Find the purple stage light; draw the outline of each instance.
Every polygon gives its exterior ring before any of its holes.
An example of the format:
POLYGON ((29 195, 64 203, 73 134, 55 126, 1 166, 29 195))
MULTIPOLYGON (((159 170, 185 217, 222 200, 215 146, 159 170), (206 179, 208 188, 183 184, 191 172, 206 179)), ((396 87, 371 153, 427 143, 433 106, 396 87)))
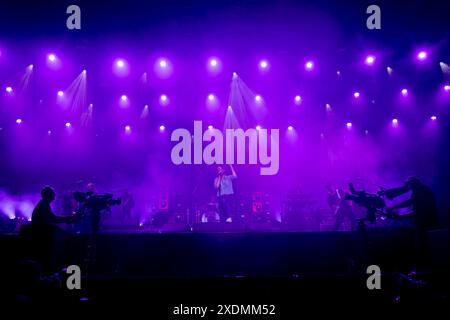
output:
POLYGON ((209 65, 212 67, 217 67, 218 63, 217 59, 213 58, 212 57, 209 61, 209 65))
POLYGON ((71 123, 70 122, 66 122, 65 125, 66 128, 70 128, 71 127, 71 123))
POLYGON ((208 96, 208 100, 212 102, 213 100, 214 102, 215 98, 214 94, 209 94, 208 96))
POLYGON ((166 130, 164 129, 166 129, 164 125, 160 125, 159 130, 162 132, 166 130))
POLYGON ((261 60, 259 63, 259 70, 262 72, 267 71, 269 68, 269 62, 266 60, 261 60))
POLYGON ((418 51, 417 58, 418 60, 423 61, 427 59, 428 55, 429 54, 425 51, 423 50, 419 52, 418 51))
POLYGON ((85 75, 87 72, 87 70, 85 69, 83 69, 82 73, 85 75))
POLYGON ((121 59, 117 59, 119 60, 116 60, 116 66, 120 68, 123 68, 125 66, 125 62, 121 59))
POLYGON ((372 55, 370 55, 366 57, 365 62, 368 65, 373 65, 375 61, 375 57, 372 55))
POLYGON ((395 128, 398 127, 398 120, 399 119, 395 118, 393 120, 392 118, 391 124, 392 122, 392 126, 395 128))
POLYGON ((12 93, 13 92, 13 88, 9 86, 5 88, 5 91, 8 93, 12 93))
POLYGON ((168 65, 167 60, 163 59, 160 59, 159 62, 159 66, 162 68, 167 68, 168 65))
POLYGON ((57 92, 57 95, 60 97, 64 96, 64 92, 60 90, 60 91, 57 92))
POLYGON ((159 99, 160 105, 163 105, 164 106, 168 104, 169 100, 168 96, 164 94, 162 94, 159 99))
POLYGON ((288 130, 291 131, 293 130, 293 126, 289 125, 291 126, 288 126, 288 130))
POLYGON ((34 66, 35 65, 31 64, 29 66, 28 64, 28 68, 27 66, 28 70, 31 70, 29 71, 33 70, 34 66))
POLYGON ((129 99, 128 98, 126 95, 122 95, 120 99, 121 99, 121 101, 125 102, 129 99))
POLYGON ((301 104, 302 99, 300 95, 296 95, 294 99, 296 105, 297 103, 297 105, 301 104))
POLYGON ((259 126, 258 124, 256 127, 256 130, 260 130, 261 128, 260 124, 259 126))
POLYGON ((56 60, 56 55, 52 53, 47 56, 47 57, 50 62, 55 62, 56 60))
POLYGON ((326 111, 330 112, 332 109, 331 105, 327 103, 325 106, 326 107, 326 111))
POLYGON ((52 133, 51 129, 50 131, 49 129, 47 132, 48 135, 51 135, 52 133))
POLYGON ((359 98, 360 97, 360 93, 358 92, 354 92, 353 94, 354 98, 359 98))
POLYGON ((212 130, 213 128, 212 124, 211 126, 210 124, 208 127, 209 130, 212 130))
POLYGON ((444 85, 444 91, 449 92, 450 90, 450 85, 444 85))
POLYGON ((113 71, 117 76, 124 77, 128 75, 129 73, 129 66, 127 61, 121 58, 117 58, 119 59, 114 60, 113 67, 113 71))
POLYGON ((171 76, 173 71, 172 64, 169 59, 165 58, 166 57, 162 57, 157 59, 154 65, 154 70, 157 76, 162 79, 166 79, 170 77, 171 76))
POLYGON ((407 96, 408 94, 408 90, 405 88, 401 90, 401 94, 404 96, 407 96))
POLYGON ((350 129, 352 128, 352 123, 351 122, 347 122, 346 125, 347 128, 350 129))
POLYGON ((392 75, 393 71, 393 69, 392 68, 388 66, 386 69, 388 74, 388 75, 392 75))
POLYGON ((131 131, 131 126, 130 125, 126 125, 124 128, 124 129, 126 133, 130 133, 131 131))
POLYGON ((16 119, 16 124, 21 124, 23 122, 21 118, 17 118, 19 119, 16 119))
POLYGON ((262 101, 262 97, 260 95, 256 95, 255 97, 255 101, 257 102, 261 102, 262 101))
POLYGON ((429 118, 433 121, 437 120, 437 116, 434 115, 429 118))
POLYGON ((313 70, 314 67, 314 63, 311 61, 307 61, 305 64, 305 68, 308 72, 309 71, 313 70))
POLYGON ((238 77, 238 74, 235 72, 232 73, 232 78, 235 79, 239 78, 238 77))
POLYGON ((222 68, 222 64, 220 60, 216 57, 211 57, 207 60, 207 64, 206 66, 209 73, 214 75, 219 74, 222 68))
POLYGON ((232 107, 230 104, 227 108, 228 111, 232 111, 232 107))

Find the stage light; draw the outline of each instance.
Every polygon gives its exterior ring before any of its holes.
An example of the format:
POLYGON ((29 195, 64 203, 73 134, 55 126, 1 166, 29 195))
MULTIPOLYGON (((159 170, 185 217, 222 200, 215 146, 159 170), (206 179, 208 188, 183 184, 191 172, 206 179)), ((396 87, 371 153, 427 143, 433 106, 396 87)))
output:
POLYGON ((49 129, 47 132, 48 135, 51 135, 52 133, 51 129, 50 131, 49 129))
POLYGON ((352 123, 351 122, 347 122, 346 125, 347 128, 350 129, 352 128, 352 123))
POLYGON ((164 94, 160 95, 159 101, 161 105, 167 105, 169 100, 168 96, 164 94))
POLYGON ((123 68, 125 66, 125 62, 121 59, 117 59, 119 60, 116 60, 116 66, 120 68, 123 68))
POLYGON ((238 74, 235 72, 234 71, 232 75, 234 80, 235 79, 238 77, 238 74))
POLYGON ((52 53, 48 55, 48 60, 51 62, 55 62, 56 60, 56 55, 52 53))
POLYGON ((228 111, 232 111, 232 106, 230 105, 227 107, 228 111))
POLYGON ((257 102, 261 102, 262 101, 262 97, 260 95, 256 95, 255 97, 255 101, 257 102))
POLYGON ((340 76, 341 74, 342 73, 338 70, 339 71, 336 71, 337 76, 340 76))
POLYGON ((312 61, 308 61, 307 63, 306 61, 305 68, 307 71, 311 71, 314 67, 314 63, 312 61))
POLYGON ((164 129, 166 129, 164 125, 160 125, 159 129, 161 132, 166 130, 164 129))
POLYGON ((61 97, 64 95, 64 92, 60 90, 60 91, 57 92, 57 94, 60 98, 61 97))
POLYGON ((326 107, 326 111, 330 112, 332 109, 331 105, 327 103, 325 106, 326 107))
POLYGON ((450 85, 444 85, 444 90, 448 92, 450 91, 450 85))
POLYGON ((427 52, 422 50, 423 51, 420 51, 417 55, 417 59, 421 61, 424 61, 427 57, 428 56, 427 52))
POLYGON ((128 98, 126 95, 122 95, 120 99, 121 99, 121 101, 125 102, 129 99, 128 98))
POLYGON ((368 135, 369 132, 366 128, 365 133, 365 135, 368 135))
POLYGON ((401 93, 405 98, 408 94, 408 90, 405 88, 401 90, 401 93))
POLYGON ((260 130, 261 128, 260 124, 259 126, 258 124, 256 127, 256 130, 260 130))
POLYGON ((213 75, 215 75, 219 74, 222 68, 221 60, 216 57, 210 57, 207 61, 206 67, 209 73, 213 75))
POLYGON ((294 99, 295 103, 298 105, 301 103, 302 99, 300 95, 296 95, 294 99))
POLYGON ((386 69, 387 69, 387 71, 388 75, 392 75, 393 71, 393 69, 392 68, 388 66, 386 69))
POLYGON ((210 101, 214 101, 215 99, 215 98, 214 94, 209 94, 208 97, 209 102, 210 101))
POLYGON ((87 72, 87 70, 85 69, 83 69, 82 73, 85 75, 87 72))
POLYGON ((124 129, 126 133, 130 133, 131 131, 131 126, 130 125, 126 125, 124 128, 124 129))
POLYGON ((393 118, 391 122, 393 127, 398 127, 398 119, 397 118, 393 118))
POLYGON ((66 128, 70 128, 71 127, 71 123, 70 122, 66 122, 65 125, 66 128))
POLYGON ((434 115, 429 118, 433 121, 437 120, 437 116, 434 115))
POLYGON ((442 62, 439 62, 440 67, 442 72, 445 74, 450 74, 450 66, 447 64, 441 61, 442 62))
POLYGON ((209 130, 212 130, 213 128, 212 124, 211 126, 210 124, 208 127, 209 130))
POLYGON ((170 77, 172 75, 173 71, 171 61, 164 57, 160 57, 162 58, 158 58, 154 64, 154 71, 158 77, 162 79, 166 79, 170 77))
POLYGON ((34 67, 33 64, 31 64, 27 67, 29 70, 33 70, 34 67))
POLYGON ((365 62, 368 65, 373 65, 375 61, 375 57, 372 55, 370 55, 366 57, 365 62))
POLYGON ((17 120, 16 118, 16 124, 21 124, 23 122, 22 119, 18 118, 17 120))
POLYGON ((293 130, 293 126, 289 125, 291 126, 288 126, 288 130, 291 131, 293 130))
POLYGON ((353 98, 359 98, 360 97, 360 93, 358 92, 354 92, 353 96, 355 97, 353 98))
POLYGON ((159 62, 159 66, 162 68, 166 68, 167 66, 168 65, 166 60, 165 59, 161 59, 159 62))
POLYGON ((9 86, 5 88, 5 91, 8 93, 12 93, 13 92, 13 88, 9 86))

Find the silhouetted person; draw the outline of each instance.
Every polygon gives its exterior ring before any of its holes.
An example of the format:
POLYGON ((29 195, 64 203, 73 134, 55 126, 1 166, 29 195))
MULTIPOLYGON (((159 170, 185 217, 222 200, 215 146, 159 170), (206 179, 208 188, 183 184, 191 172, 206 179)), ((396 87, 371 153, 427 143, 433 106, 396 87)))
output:
POLYGON ((326 188, 328 194, 327 201, 329 206, 333 213, 336 218, 335 225, 334 223, 333 231, 337 231, 340 227, 346 218, 350 221, 351 226, 351 230, 355 230, 355 224, 356 220, 351 206, 349 201, 345 199, 345 196, 343 191, 334 187, 333 185, 327 183, 326 188))
MULTIPOLYGON (((416 262, 416 268, 422 270, 429 268, 430 258, 429 253, 427 231, 438 227, 438 218, 436 201, 432 190, 415 177, 409 177, 406 181, 404 186, 398 188, 390 189, 385 191, 386 196, 391 199, 407 192, 411 192, 411 198, 387 209, 390 211, 397 208, 412 207, 412 213, 406 217, 414 218, 416 230, 415 236, 416 262)), ((415 274, 414 270, 411 274, 415 274)))
POLYGON ((55 199, 56 195, 54 190, 51 187, 47 186, 41 190, 41 199, 36 206, 33 211, 32 216, 32 225, 53 225, 61 223, 73 223, 73 217, 68 217, 58 216, 54 214, 52 210, 50 205, 55 199))
POLYGON ((121 219, 123 223, 130 223, 132 218, 132 210, 135 206, 135 202, 133 196, 129 190, 125 190, 121 197, 122 201, 122 208, 121 206, 122 212, 121 219))
POLYGON ((27 257, 41 264, 44 273, 49 274, 58 270, 62 267, 64 236, 64 232, 56 225, 62 223, 73 223, 74 217, 64 217, 55 215, 51 208, 51 204, 55 199, 56 195, 54 190, 51 187, 47 186, 41 190, 41 199, 33 210, 31 226, 22 226, 20 235, 27 257))
POLYGON ((434 229, 438 227, 437 207, 434 195, 432 190, 421 182, 420 180, 414 177, 410 177, 406 181, 404 186, 398 188, 390 189, 385 191, 386 196, 391 199, 407 192, 411 191, 411 196, 409 199, 402 202, 389 208, 392 212, 393 209, 400 208, 412 207, 412 211, 411 216, 414 218, 417 228, 423 231, 434 229))

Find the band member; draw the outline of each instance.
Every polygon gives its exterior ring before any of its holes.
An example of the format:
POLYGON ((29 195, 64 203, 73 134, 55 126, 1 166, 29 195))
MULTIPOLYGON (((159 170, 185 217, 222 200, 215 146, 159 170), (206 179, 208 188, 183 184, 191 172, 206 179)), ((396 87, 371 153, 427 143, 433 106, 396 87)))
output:
POLYGON ((345 199, 345 195, 342 189, 335 188, 332 184, 327 184, 326 187, 328 195, 328 204, 330 208, 333 212, 336 218, 336 221, 333 230, 336 231, 340 228, 346 217, 349 220, 351 225, 351 230, 355 230, 356 220, 351 206, 349 201, 345 199))
POLYGON ((217 167, 217 176, 214 181, 214 186, 217 190, 218 205, 219 209, 220 221, 223 222, 232 222, 233 204, 233 197, 234 193, 233 186, 233 180, 237 178, 237 175, 232 165, 230 165, 231 175, 227 175, 224 167, 220 166, 217 167))
POLYGON ((56 194, 52 187, 46 186, 41 191, 41 199, 36 206, 33 211, 32 216, 32 225, 53 225, 61 223, 71 223, 74 221, 74 217, 70 216, 68 217, 58 216, 54 214, 51 208, 51 203, 55 200, 56 194))
POLYGON ((132 208, 133 210, 135 204, 133 196, 129 191, 130 190, 125 190, 122 195, 121 200, 122 198, 122 204, 121 208, 122 210, 122 214, 121 218, 123 223, 131 222, 132 216, 132 208))

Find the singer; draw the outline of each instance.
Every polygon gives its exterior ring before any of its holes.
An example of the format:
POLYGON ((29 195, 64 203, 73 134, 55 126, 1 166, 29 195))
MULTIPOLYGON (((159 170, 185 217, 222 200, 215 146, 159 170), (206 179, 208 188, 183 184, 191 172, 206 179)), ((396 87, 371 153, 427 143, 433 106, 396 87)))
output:
POLYGON ((219 210, 220 222, 232 222, 234 197, 233 180, 237 178, 237 175, 232 165, 230 165, 231 175, 227 175, 224 167, 220 166, 217 167, 217 176, 214 181, 214 186, 217 190, 218 208, 219 210))

